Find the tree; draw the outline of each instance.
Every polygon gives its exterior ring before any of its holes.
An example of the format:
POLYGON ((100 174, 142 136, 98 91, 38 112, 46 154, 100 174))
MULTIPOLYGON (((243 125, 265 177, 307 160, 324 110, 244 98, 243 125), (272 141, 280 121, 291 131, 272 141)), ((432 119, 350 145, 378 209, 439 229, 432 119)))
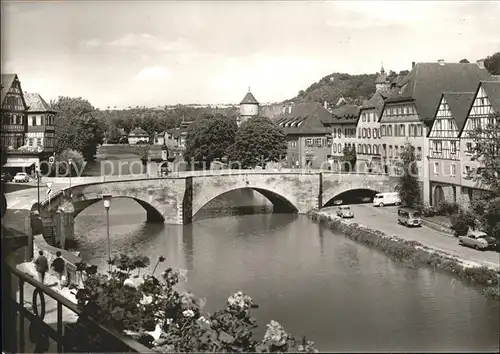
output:
POLYGON ((100 119, 99 112, 86 100, 82 98, 59 97, 57 101, 51 102, 52 108, 56 110, 55 125, 55 152, 58 154, 67 149, 74 149, 82 153, 87 162, 94 160, 98 144, 102 144, 104 133, 104 121, 100 119))
POLYGON ((484 61, 485 68, 489 71, 490 74, 495 75, 500 75, 500 52, 497 52, 492 55, 487 57, 484 61))
POLYGON ((185 156, 186 162, 192 159, 196 162, 205 161, 209 167, 211 162, 227 155, 229 147, 234 143, 237 128, 236 121, 221 115, 217 115, 213 116, 209 115, 194 121, 189 127, 187 133, 185 156))
POLYGON ((269 119, 264 117, 255 117, 243 123, 237 131, 234 144, 231 148, 230 158, 231 162, 236 163, 242 168, 253 168, 258 165, 267 162, 276 162, 281 160, 286 154, 287 148, 286 137, 282 129, 269 119))
POLYGON ((83 171, 85 162, 82 155, 79 151, 68 149, 62 152, 56 156, 56 163, 52 165, 53 171, 50 173, 55 173, 59 175, 69 175, 69 161, 71 158, 72 162, 71 171, 71 175, 79 175, 83 171))
POLYGON ((459 63, 471 63, 465 58, 461 60, 460 61, 459 63))
POLYGON ((161 130, 161 125, 158 119, 158 117, 151 114, 146 114, 139 122, 140 127, 148 133, 151 142, 154 137, 155 132, 157 132, 161 130))
POLYGON ((344 171, 355 171, 356 169, 357 155, 356 151, 355 146, 349 147, 346 143, 343 150, 343 161, 344 171))
POLYGON ((402 167, 401 175, 399 179, 397 189, 399 193, 402 204, 408 207, 415 208, 421 206, 421 199, 420 186, 418 178, 418 168, 416 163, 415 148, 408 142, 401 153, 402 167))
POLYGON ((120 142, 121 137, 122 137, 120 132, 118 128, 114 123, 109 123, 105 133, 105 135, 107 143, 115 144, 120 142))

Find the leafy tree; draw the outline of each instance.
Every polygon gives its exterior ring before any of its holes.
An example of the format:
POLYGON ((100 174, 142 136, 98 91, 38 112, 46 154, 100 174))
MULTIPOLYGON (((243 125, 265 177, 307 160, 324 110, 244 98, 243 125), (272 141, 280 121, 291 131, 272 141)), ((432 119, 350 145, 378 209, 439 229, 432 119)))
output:
POLYGON ((459 63, 471 63, 465 58, 461 60, 460 61, 459 63))
POLYGON ((487 57, 484 61, 485 68, 489 71, 490 74, 495 75, 500 75, 500 52, 497 52, 492 55, 487 57))
POLYGON ((71 174, 72 176, 76 175, 83 171, 84 167, 85 161, 82 154, 78 151, 71 149, 67 149, 56 155, 56 163, 52 165, 53 171, 51 171, 52 174, 55 173, 59 175, 69 175, 70 171, 69 166, 69 160, 72 159, 71 174))
POLYGON ((57 101, 51 101, 51 107, 57 111, 55 119, 55 152, 58 154, 67 149, 74 149, 82 153, 85 159, 88 161, 94 160, 98 144, 102 144, 104 133, 103 121, 99 117, 99 112, 86 100, 82 98, 63 97, 59 97, 57 101))
POLYGON ((211 162, 227 155, 229 147, 234 143, 237 128, 236 121, 221 115, 207 116, 196 120, 189 126, 186 142, 185 157, 186 161, 193 159, 197 162, 201 161, 205 161, 209 167, 211 162))
POLYGON ((110 123, 107 128, 105 134, 106 139, 108 143, 114 144, 119 143, 121 138, 122 138, 121 134, 118 128, 114 123, 110 123))
POLYGON ((264 117, 255 117, 242 123, 236 134, 234 145, 231 147, 230 160, 237 163, 243 168, 253 168, 257 165, 267 162, 276 162, 281 160, 286 154, 287 146, 286 137, 282 129, 269 119, 264 117))
POLYGON ((149 114, 143 117, 139 122, 139 126, 148 133, 151 142, 154 137, 154 133, 159 131, 161 130, 160 123, 157 117, 153 115, 149 114))
POLYGON ((346 143, 343 150, 343 161, 344 171, 355 171, 356 169, 357 155, 356 151, 355 146, 353 146, 349 147, 346 143))
POLYGON ((421 205, 421 199, 420 186, 418 178, 418 168, 416 163, 415 148, 408 142, 401 153, 402 167, 402 173, 399 179, 397 189, 399 193, 401 201, 404 206, 417 208, 421 205))

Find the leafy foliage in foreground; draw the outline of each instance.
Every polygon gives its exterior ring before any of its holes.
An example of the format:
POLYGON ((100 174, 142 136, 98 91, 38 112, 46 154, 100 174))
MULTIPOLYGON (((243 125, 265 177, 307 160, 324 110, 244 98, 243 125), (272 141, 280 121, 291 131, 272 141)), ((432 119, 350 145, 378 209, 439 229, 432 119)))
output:
POLYGON ((407 143, 404 149, 401 153, 402 165, 402 174, 399 179, 398 190, 403 205, 409 207, 419 207, 421 204, 421 199, 420 186, 418 178, 418 169, 416 163, 415 148, 411 144, 407 143))
MULTIPOLYGON (((163 271, 159 280, 153 275, 158 265, 164 261, 164 257, 159 258, 152 274, 143 276, 141 284, 137 285, 130 278, 130 272, 149 266, 149 258, 142 256, 131 257, 122 254, 111 261, 112 270, 107 274, 99 274, 94 267, 89 267, 85 264, 77 264, 77 270, 85 274, 82 288, 78 289, 76 295, 80 309, 102 324, 114 327, 119 330, 135 334, 141 342, 153 350, 162 352, 317 352, 312 342, 305 340, 296 341, 277 321, 270 321, 263 341, 254 340, 252 331, 256 326, 256 320, 250 316, 250 311, 257 306, 250 297, 239 291, 228 298, 225 308, 211 314, 203 312, 204 300, 197 298, 189 292, 178 292, 175 287, 183 279, 183 272, 169 268, 163 271)), ((79 332, 80 338, 91 338, 84 341, 103 342, 103 339, 89 334, 92 330, 79 332)))

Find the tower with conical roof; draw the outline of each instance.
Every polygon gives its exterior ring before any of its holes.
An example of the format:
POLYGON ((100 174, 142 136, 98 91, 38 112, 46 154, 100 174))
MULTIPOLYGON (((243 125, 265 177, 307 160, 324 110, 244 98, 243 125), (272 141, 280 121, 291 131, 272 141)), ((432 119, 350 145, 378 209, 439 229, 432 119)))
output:
POLYGON ((238 121, 238 125, 244 122, 253 117, 258 116, 259 108, 259 102, 255 98, 251 92, 249 87, 248 91, 243 99, 240 104, 240 115, 238 121))
POLYGON ((387 74, 386 74, 382 63, 380 74, 377 77, 375 81, 376 91, 380 91, 389 89, 390 84, 387 74))

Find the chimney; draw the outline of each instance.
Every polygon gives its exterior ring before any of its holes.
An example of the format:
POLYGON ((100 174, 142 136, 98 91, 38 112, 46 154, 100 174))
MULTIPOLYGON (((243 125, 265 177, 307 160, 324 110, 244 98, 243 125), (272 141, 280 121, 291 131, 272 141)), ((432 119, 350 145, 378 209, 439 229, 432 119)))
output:
POLYGON ((485 69, 484 63, 484 59, 480 59, 482 60, 477 60, 477 62, 476 62, 478 67, 481 69, 485 69))
POLYGON ((326 101, 324 101, 324 108, 327 109, 328 109, 328 102, 326 101))
POLYGON ((442 66, 446 64, 445 63, 444 59, 438 59, 438 63, 442 66))
POLYGON ((413 69, 415 66, 415 62, 412 62, 412 64, 411 68, 413 69))

